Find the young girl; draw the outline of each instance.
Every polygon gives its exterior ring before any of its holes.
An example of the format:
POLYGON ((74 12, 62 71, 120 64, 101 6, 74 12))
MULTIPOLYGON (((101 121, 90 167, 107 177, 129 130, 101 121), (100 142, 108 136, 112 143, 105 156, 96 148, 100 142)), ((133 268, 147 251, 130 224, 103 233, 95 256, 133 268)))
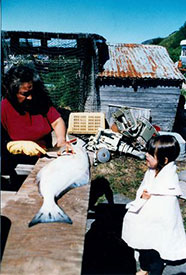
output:
POLYGON ((179 182, 174 161, 178 157, 180 150, 179 144, 174 136, 168 135, 161 135, 152 138, 147 145, 147 149, 146 160, 148 168, 146 172, 143 180, 137 192, 135 201, 132 202, 127 205, 128 211, 124 218, 123 224, 122 237, 129 246, 139 251, 139 259, 141 270, 136 274, 147 275, 145 274, 158 275, 162 274, 166 260, 174 261, 179 260, 186 259, 186 237, 179 205, 177 197, 181 195, 182 193, 179 186, 179 182))

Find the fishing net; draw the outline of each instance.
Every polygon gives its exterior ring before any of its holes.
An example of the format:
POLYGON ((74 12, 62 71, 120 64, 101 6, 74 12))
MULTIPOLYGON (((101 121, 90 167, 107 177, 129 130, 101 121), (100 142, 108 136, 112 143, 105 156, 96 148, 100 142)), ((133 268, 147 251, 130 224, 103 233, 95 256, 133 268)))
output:
POLYGON ((96 55, 95 50, 96 40, 99 45, 99 41, 104 42, 103 38, 97 35, 67 34, 36 33, 20 32, 2 32, 2 75, 6 73, 11 66, 17 64, 22 64, 31 66, 37 70, 41 78, 54 105, 54 106, 63 108, 64 107, 73 111, 84 111, 85 103, 92 87, 96 71, 96 67, 99 71, 98 57, 96 55))

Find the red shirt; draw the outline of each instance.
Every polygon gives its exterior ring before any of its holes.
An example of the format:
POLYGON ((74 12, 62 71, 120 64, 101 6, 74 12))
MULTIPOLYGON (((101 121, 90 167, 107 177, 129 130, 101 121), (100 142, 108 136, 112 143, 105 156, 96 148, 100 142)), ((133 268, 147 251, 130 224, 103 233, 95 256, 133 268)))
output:
POLYGON ((40 144, 41 146, 43 143, 43 138, 52 131, 51 125, 54 121, 60 117, 61 117, 57 110, 52 106, 50 107, 48 112, 45 118, 43 115, 39 114, 35 115, 30 115, 27 111, 24 115, 20 115, 14 108, 11 104, 7 99, 3 99, 1 105, 1 122, 3 126, 7 132, 11 140, 29 140, 34 141, 40 144))

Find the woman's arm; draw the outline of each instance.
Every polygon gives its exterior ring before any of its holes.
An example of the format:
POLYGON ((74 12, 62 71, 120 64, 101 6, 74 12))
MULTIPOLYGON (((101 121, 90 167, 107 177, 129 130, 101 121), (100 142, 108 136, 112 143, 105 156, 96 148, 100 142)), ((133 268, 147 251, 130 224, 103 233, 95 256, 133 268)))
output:
POLYGON ((57 147, 61 147, 65 146, 66 148, 66 152, 69 152, 74 153, 73 149, 71 145, 67 140, 66 142, 66 128, 64 120, 60 117, 54 121, 51 125, 56 135, 57 141, 56 145, 57 147))
POLYGON ((56 135, 57 141, 56 146, 59 147, 66 145, 66 127, 64 122, 62 118, 60 117, 54 121, 51 125, 56 135))

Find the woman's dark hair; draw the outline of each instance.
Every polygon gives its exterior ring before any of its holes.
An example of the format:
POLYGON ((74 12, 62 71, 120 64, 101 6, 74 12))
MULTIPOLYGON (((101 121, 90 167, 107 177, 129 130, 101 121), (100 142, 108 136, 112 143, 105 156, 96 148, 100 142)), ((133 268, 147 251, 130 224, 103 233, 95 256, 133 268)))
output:
POLYGON ((152 137, 147 143, 147 151, 150 155, 158 157, 157 158, 158 163, 157 168, 159 171, 165 166, 165 162, 166 158, 168 159, 168 163, 172 161, 175 161, 178 156, 180 152, 180 148, 179 144, 177 140, 174 136, 170 135, 157 135, 159 136, 152 137))
POLYGON ((19 90, 19 88, 22 83, 31 81, 33 82, 32 103, 33 106, 31 111, 34 115, 35 114, 39 113, 44 115, 48 112, 49 108, 52 104, 50 99, 47 94, 46 90, 43 83, 40 78, 38 73, 32 68, 28 66, 22 65, 18 65, 20 66, 12 66, 11 68, 6 74, 3 80, 4 92, 4 97, 8 99, 14 107, 20 114, 24 114, 24 109, 23 111, 21 107, 17 100, 17 96, 16 96, 19 90))

